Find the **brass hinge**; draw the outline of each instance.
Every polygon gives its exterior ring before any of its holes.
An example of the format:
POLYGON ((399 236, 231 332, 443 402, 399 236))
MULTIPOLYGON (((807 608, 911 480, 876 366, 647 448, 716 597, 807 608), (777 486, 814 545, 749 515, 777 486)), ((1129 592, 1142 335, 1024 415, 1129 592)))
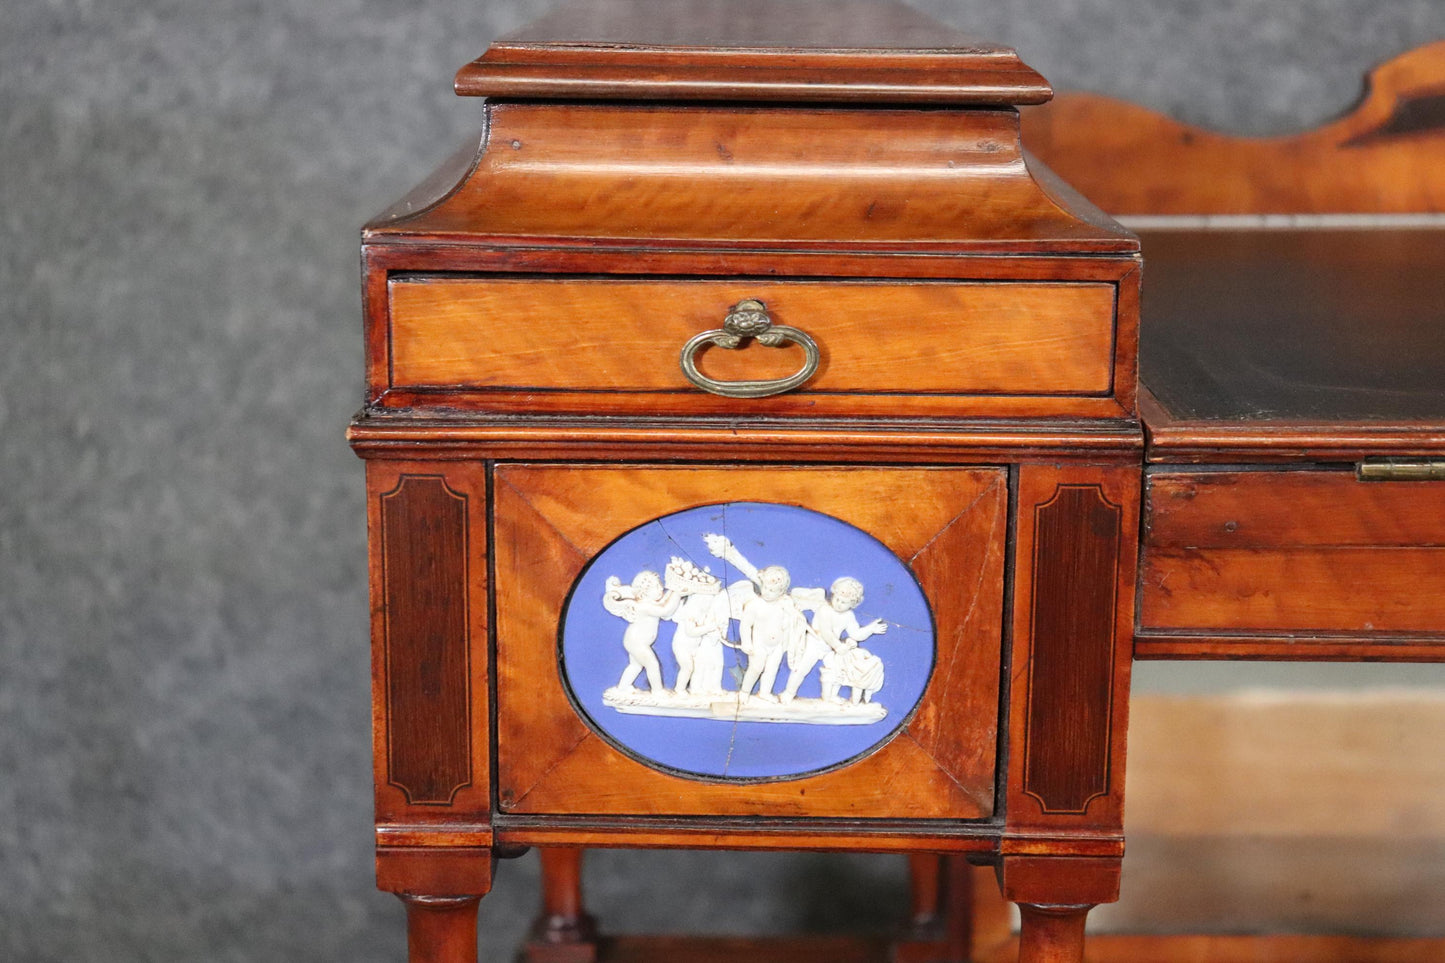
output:
POLYGON ((1380 458, 1361 461, 1356 466, 1356 478, 1361 481, 1420 481, 1445 480, 1445 458, 1380 458))

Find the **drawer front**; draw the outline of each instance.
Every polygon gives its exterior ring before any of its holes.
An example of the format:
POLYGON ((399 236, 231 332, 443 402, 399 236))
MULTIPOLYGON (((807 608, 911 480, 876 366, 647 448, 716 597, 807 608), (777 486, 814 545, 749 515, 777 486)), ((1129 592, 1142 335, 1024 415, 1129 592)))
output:
MULTIPOLYGON (((813 282, 475 278, 405 276, 390 281, 390 387, 402 395, 442 391, 469 396, 474 403, 541 410, 849 414, 1088 413, 1080 399, 1113 404, 1116 284, 1101 282, 813 282), (774 323, 800 329, 816 341, 821 356, 816 373, 796 391, 770 398, 736 399, 711 395, 688 382, 679 363, 684 346, 694 335, 721 327, 730 307, 748 298, 763 301, 774 323)), ((738 351, 709 346, 696 356, 702 374, 718 381, 775 380, 797 372, 806 361, 802 347, 766 347, 754 341, 738 351)))
POLYGON ((498 802, 504 812, 519 814, 629 814, 978 819, 992 816, 997 748, 1007 477, 1002 469, 634 467, 519 465, 497 466, 494 478, 498 802), (896 510, 906 493, 910 510, 896 510))
POLYGON ((1158 472, 1149 479, 1140 609, 1141 628, 1203 634, 1445 634, 1445 484, 1428 482, 1360 482, 1348 471, 1259 471, 1231 472, 1158 472))

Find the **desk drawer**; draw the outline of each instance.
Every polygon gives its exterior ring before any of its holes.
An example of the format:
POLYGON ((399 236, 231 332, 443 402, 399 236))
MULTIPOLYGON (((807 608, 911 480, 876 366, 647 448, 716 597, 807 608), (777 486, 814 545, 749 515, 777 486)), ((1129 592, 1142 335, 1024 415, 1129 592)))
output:
POLYGON ((1141 578, 1141 629, 1207 634, 1389 636, 1445 635, 1445 484, 1437 482, 1360 482, 1348 471, 1257 471, 1214 472, 1166 471, 1152 473, 1147 488, 1147 522, 1141 578))
POLYGON ((498 801, 507 813, 916 818, 985 818, 992 815, 997 750, 1007 478, 1003 469, 658 467, 510 464, 495 468, 494 493, 498 801))
MULTIPOLYGON (((439 392, 479 406, 506 409, 653 413, 958 414, 1108 414, 1114 387, 1116 283, 1102 282, 803 281, 747 280, 720 281, 496 278, 412 275, 389 281, 391 390, 404 401, 439 392), (732 306, 749 298, 762 301, 774 323, 799 329, 816 341, 820 357, 816 373, 796 390, 772 397, 737 399, 710 394, 687 381, 679 361, 685 344, 697 334, 721 327, 732 306)), ((697 366, 706 377, 723 381, 784 379, 804 366, 805 352, 799 346, 766 347, 754 341, 739 351, 710 346, 697 354, 697 366)))

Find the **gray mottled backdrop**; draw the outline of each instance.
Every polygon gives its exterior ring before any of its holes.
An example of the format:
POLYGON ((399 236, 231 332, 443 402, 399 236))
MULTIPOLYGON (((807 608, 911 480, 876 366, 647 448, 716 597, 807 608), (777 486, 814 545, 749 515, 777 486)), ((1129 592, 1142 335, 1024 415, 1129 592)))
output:
MULTIPOLYGON (((0 958, 9 961, 398 961, 403 954, 401 905, 372 889, 362 478, 341 431, 360 394, 357 227, 477 128, 478 106, 450 95, 450 75, 494 36, 539 12, 540 3, 443 0, 425 5, 370 0, 16 0, 0 26, 0 829, 0 958)), ((1060 88, 1089 88, 1142 100, 1192 121, 1257 133, 1301 127, 1344 109, 1369 64, 1445 33, 1441 0, 1218 0, 927 1, 927 9, 948 23, 1014 44, 1060 88)), ((898 858, 599 853, 588 871, 594 906, 617 929, 702 927, 730 932, 884 927, 902 911, 904 874, 898 858)), ((503 959, 535 904, 535 861, 505 864, 482 916, 488 958, 503 959)), ((1190 687, 1201 677, 1183 670, 1145 677, 1152 686, 1190 687)))

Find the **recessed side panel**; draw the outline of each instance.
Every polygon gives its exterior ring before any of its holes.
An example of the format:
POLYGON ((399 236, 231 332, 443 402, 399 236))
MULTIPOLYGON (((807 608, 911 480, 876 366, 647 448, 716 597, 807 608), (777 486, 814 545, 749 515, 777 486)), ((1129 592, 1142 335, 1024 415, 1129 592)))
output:
POLYGON ((467 692, 468 618, 467 607, 467 496, 451 489, 440 474, 404 474, 393 489, 380 496, 384 596, 382 616, 387 655, 387 700, 388 782, 402 790, 412 804, 448 804, 457 790, 471 783, 469 710, 467 692))
POLYGON ((1136 466, 1082 467, 1024 464, 1019 474, 1009 776, 1009 830, 1020 833, 1071 829, 1120 830, 1134 593, 1140 477, 1136 466))
POLYGON ((369 519, 372 580, 373 670, 378 818, 430 818, 437 813, 485 813, 489 807, 487 673, 486 503, 485 472, 481 464, 375 460, 368 464, 369 519))

